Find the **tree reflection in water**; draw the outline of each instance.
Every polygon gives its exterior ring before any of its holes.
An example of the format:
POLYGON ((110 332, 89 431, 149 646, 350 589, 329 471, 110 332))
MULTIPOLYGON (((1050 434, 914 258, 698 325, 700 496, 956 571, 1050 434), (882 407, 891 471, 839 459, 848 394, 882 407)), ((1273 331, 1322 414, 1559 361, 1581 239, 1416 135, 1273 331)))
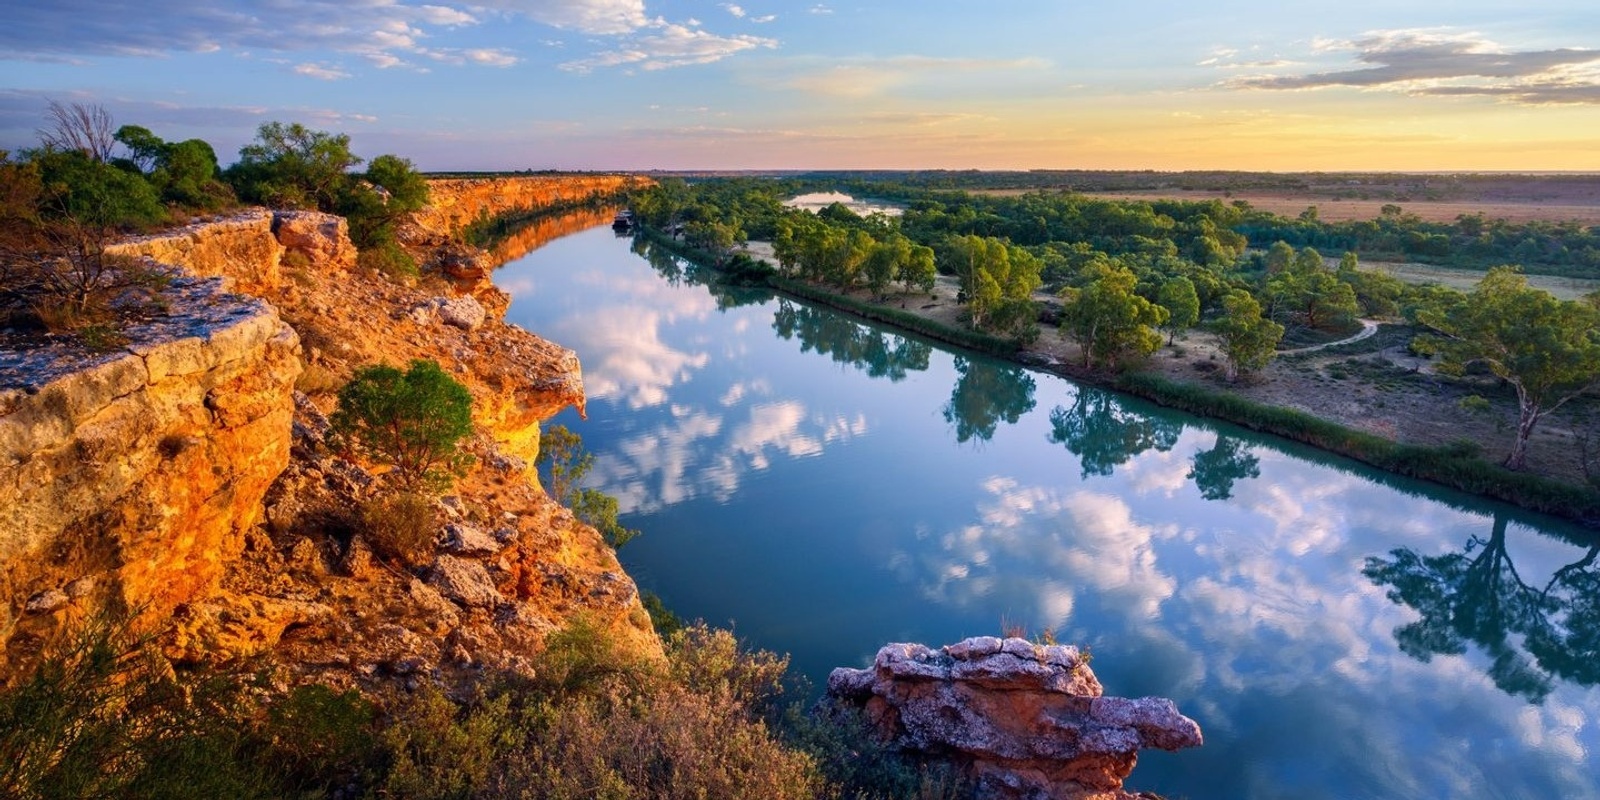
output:
POLYGON ((943 410, 944 420, 954 424, 958 443, 965 443, 974 438, 987 442, 993 437, 1001 420, 1012 425, 1035 407, 1035 381, 1029 372, 1023 368, 955 355, 954 366, 960 375, 943 410))
POLYGON ((1409 548, 1392 549, 1388 558, 1368 557, 1362 573, 1378 586, 1390 586, 1387 597, 1420 613, 1422 618, 1393 631, 1401 650, 1425 663, 1435 655, 1464 655, 1470 643, 1482 648, 1492 661, 1487 672, 1498 688, 1539 704, 1561 679, 1590 687, 1600 681, 1600 575, 1595 568, 1600 543, 1591 544, 1583 557, 1555 571, 1542 588, 1521 576, 1506 549, 1506 519, 1497 513, 1488 540, 1474 535, 1461 551, 1425 558, 1409 548))
POLYGON ((929 344, 882 331, 856 322, 837 313, 800 304, 780 297, 772 325, 773 331, 786 340, 798 338, 803 352, 814 352, 831 357, 834 362, 855 366, 874 378, 887 378, 893 382, 901 381, 912 371, 926 371, 929 367, 932 348, 929 344))
POLYGON ((1191 469, 1186 477, 1193 480, 1205 500, 1226 500, 1231 498, 1234 484, 1237 480, 1258 478, 1260 474, 1258 458, 1239 439, 1219 434, 1214 445, 1210 450, 1197 452, 1192 458, 1191 469))
POLYGON ((642 237, 635 237, 630 246, 630 251, 642 257, 665 281, 668 285, 675 288, 684 285, 705 287, 715 300, 719 310, 724 311, 744 306, 761 304, 775 296, 769 288, 740 286, 725 282, 719 273, 712 269, 682 258, 642 237))
POLYGON ((1081 461, 1082 477, 1111 475, 1115 469, 1133 457, 1152 448, 1160 452, 1169 451, 1176 443, 1183 429, 1182 423, 1129 411, 1109 392, 1079 386, 1072 407, 1056 406, 1050 413, 1051 431, 1049 439, 1052 443, 1062 444, 1081 461))

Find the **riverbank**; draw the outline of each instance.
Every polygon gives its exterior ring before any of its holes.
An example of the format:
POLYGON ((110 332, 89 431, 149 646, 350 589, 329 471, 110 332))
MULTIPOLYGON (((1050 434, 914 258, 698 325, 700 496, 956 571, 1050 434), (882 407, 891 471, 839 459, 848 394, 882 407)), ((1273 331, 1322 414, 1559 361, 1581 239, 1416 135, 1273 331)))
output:
MULTIPOLYGON (((1089 385, 1121 391, 1164 405, 1303 443, 1389 471, 1600 528, 1600 493, 1582 485, 1581 448, 1571 445, 1584 422, 1574 414, 1591 411, 1595 401, 1548 420, 1532 443, 1536 472, 1514 472, 1489 461, 1509 449, 1515 399, 1499 397, 1494 386, 1444 380, 1425 371, 1406 346, 1410 337, 1387 325, 1376 336, 1350 345, 1278 358, 1247 383, 1222 383, 1220 357, 1210 334, 1196 331, 1148 359, 1139 371, 1116 375, 1079 367, 1079 350, 1055 329, 1045 326, 1037 340, 1026 345, 968 330, 961 324, 954 280, 943 278, 930 294, 892 294, 880 303, 860 292, 842 294, 773 275, 767 282, 772 288, 864 318, 1047 371, 1089 385), (1475 393, 1490 400, 1487 413, 1462 407, 1458 401, 1475 393)), ((644 235, 701 264, 713 264, 713 257, 648 230, 644 235)), ((754 247, 748 254, 760 259, 765 253, 754 247)))

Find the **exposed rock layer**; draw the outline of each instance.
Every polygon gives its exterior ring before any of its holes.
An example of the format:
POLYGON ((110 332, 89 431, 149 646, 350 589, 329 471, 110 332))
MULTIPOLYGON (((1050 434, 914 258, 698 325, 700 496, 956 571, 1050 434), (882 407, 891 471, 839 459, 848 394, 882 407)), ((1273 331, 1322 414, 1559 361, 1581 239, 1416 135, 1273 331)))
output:
MULTIPOLYGON (((41 347, 0 354, 0 624, 7 656, 30 653, 74 620, 116 609, 143 611, 143 620, 157 619, 214 588, 226 565, 240 553, 244 532, 257 522, 263 493, 288 462, 292 386, 301 369, 297 336, 266 302, 223 292, 219 279, 178 279, 166 294, 171 313, 124 330, 131 343, 117 351, 86 358, 65 348, 41 347)), ((248 241, 240 227, 264 233, 267 228, 253 220, 222 225, 221 237, 248 241)), ((251 246, 253 254, 272 253, 268 246, 251 246)))
POLYGON ((915 644, 890 644, 879 650, 872 669, 835 669, 829 678, 828 695, 842 703, 861 707, 886 740, 907 751, 953 759, 970 770, 980 797, 1044 799, 1087 798, 1134 798, 1121 790, 1142 748, 1181 749, 1202 744, 1200 728, 1165 699, 1106 697, 1087 660, 1074 646, 1036 645, 1020 638, 977 637, 936 650, 915 644))
POLYGON ((481 218, 493 218, 512 213, 579 204, 595 198, 615 195, 632 187, 649 183, 648 179, 627 175, 590 175, 586 176, 529 176, 462 179, 434 179, 429 181, 430 205, 412 215, 410 243, 422 243, 421 238, 429 235, 445 239, 481 218))
MULTIPOLYGON (((6 631, 0 674, 87 616, 138 609, 147 628, 166 629, 168 653, 181 661, 227 662, 268 653, 308 678, 346 684, 463 669, 527 669, 545 634, 582 612, 641 652, 660 652, 635 588, 597 532, 546 497, 533 477, 541 421, 584 399, 576 355, 501 320, 507 297, 486 282, 469 298, 358 272, 343 218, 315 213, 256 210, 118 244, 116 253, 152 259, 213 280, 179 279, 170 320, 133 332, 128 350, 88 359, 38 351, 0 353, 0 630, 6 631), (474 393, 474 468, 431 514, 442 531, 437 558, 406 576, 350 531, 352 510, 374 495, 382 480, 328 448, 324 438, 333 389, 356 368, 379 360, 401 365, 416 357, 437 360, 474 393), (309 397, 291 393, 301 369, 309 397), (257 297, 226 294, 225 286, 257 297)), ((439 208, 423 214, 446 231, 479 215, 613 191, 625 178, 544 178, 434 186, 439 208)))

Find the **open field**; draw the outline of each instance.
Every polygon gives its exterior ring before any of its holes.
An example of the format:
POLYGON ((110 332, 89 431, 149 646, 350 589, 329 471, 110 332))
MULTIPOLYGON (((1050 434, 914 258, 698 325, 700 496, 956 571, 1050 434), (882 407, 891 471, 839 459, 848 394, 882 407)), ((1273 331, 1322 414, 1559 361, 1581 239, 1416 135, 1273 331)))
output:
MULTIPOLYGON (((1366 269, 1384 272, 1408 283, 1438 283, 1465 292, 1471 292, 1486 273, 1480 270, 1458 269, 1415 263, 1393 262, 1364 262, 1360 265, 1366 269)), ((1600 289, 1600 280, 1540 275, 1528 275, 1527 280, 1530 287, 1543 289, 1564 300, 1574 300, 1600 289)))
POLYGON ((1047 172, 1010 176, 1009 183, 994 177, 990 186, 962 187, 977 193, 1012 195, 1032 191, 1070 190, 1110 199, 1152 200, 1157 199, 1246 201, 1256 208, 1292 217, 1315 205, 1320 218, 1334 222, 1378 218, 1384 205, 1392 204, 1427 221, 1453 222, 1459 215, 1480 213, 1512 222, 1547 221, 1575 221, 1588 225, 1600 225, 1600 173, 1538 174, 1305 173, 1246 173, 1212 172, 1157 173, 1121 172, 1047 172))
POLYGON ((1254 208, 1289 217, 1299 216, 1307 207, 1316 206, 1319 219, 1327 221, 1367 220, 1380 217, 1382 206, 1390 203, 1401 206, 1403 212, 1431 222, 1454 222, 1458 216, 1480 213, 1491 219, 1498 218, 1517 223, 1535 221, 1576 221, 1586 225, 1600 225, 1600 198, 1591 203, 1518 201, 1499 199, 1437 201, 1429 200, 1409 200, 1405 201, 1319 197, 1296 193, 1266 193, 1210 191, 1152 191, 1144 192, 1088 193, 1098 197, 1133 200, 1174 199, 1199 201, 1219 199, 1229 202, 1242 199, 1254 208))

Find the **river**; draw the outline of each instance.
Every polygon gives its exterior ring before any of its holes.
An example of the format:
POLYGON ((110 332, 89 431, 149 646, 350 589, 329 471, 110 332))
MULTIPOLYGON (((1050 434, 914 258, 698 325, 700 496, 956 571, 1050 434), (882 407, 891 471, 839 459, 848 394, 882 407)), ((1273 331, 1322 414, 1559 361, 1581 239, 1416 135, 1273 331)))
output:
POLYGON ((633 578, 682 616, 730 626, 748 644, 792 655, 792 668, 820 686, 833 666, 864 666, 886 641, 946 642, 1018 628, 1086 646, 1108 694, 1169 696, 1204 728, 1205 747, 1174 754, 1146 752, 1128 785, 1178 798, 1600 798, 1600 688, 1600 540, 1590 531, 1363 467, 1316 451, 892 332, 764 291, 717 289, 703 271, 597 227, 553 241, 498 270, 495 281, 514 296, 508 319, 576 350, 584 365, 589 420, 560 416, 597 456, 590 483, 620 498, 624 524, 643 532, 618 554, 633 578))

